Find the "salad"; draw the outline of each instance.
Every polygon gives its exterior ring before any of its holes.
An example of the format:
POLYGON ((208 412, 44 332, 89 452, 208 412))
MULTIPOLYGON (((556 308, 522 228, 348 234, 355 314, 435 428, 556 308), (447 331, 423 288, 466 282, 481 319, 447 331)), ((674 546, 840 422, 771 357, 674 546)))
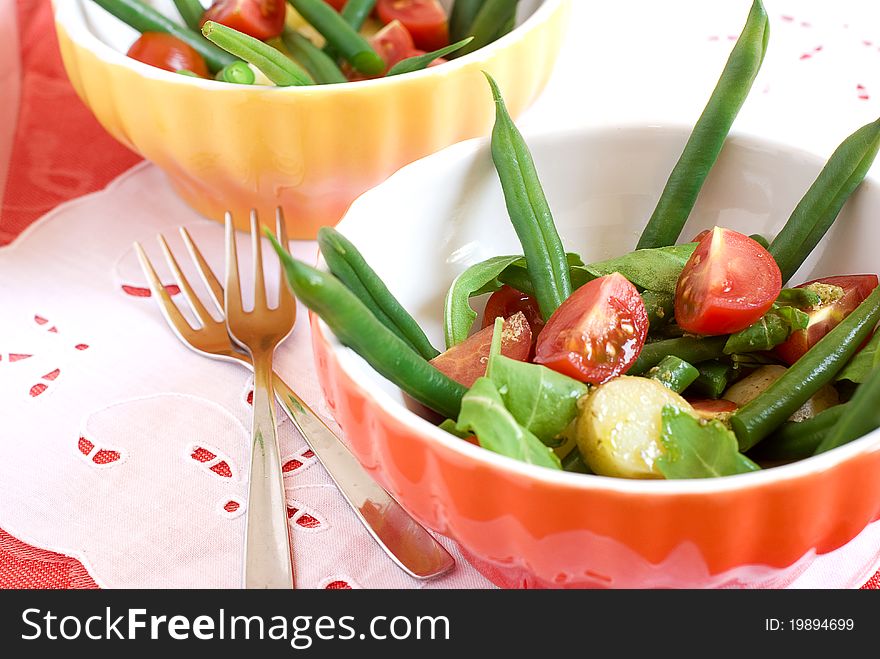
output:
POLYGON ((438 0, 254 0, 215 0, 206 9, 199 0, 173 0, 180 17, 169 18, 141 0, 92 0, 142 34, 127 51, 127 56, 171 72, 241 84, 256 83, 255 69, 276 87, 338 83, 396 75, 426 68, 469 53, 500 38, 514 28, 518 0, 456 0, 449 15, 438 0), (296 14, 301 21, 287 21, 296 14))
POLYGON ((880 426, 880 333, 871 336, 880 318, 880 289, 877 274, 847 273, 811 281, 790 281, 833 223, 846 200, 861 183, 880 148, 880 119, 857 130, 836 149, 778 234, 770 239, 716 226, 679 242, 686 219, 760 68, 767 45, 768 19, 760 0, 755 0, 739 39, 633 251, 602 262, 586 263, 562 244, 528 148, 506 110, 500 90, 487 75, 497 110, 490 150, 522 254, 497 256, 468 267, 452 281, 444 305, 445 351, 438 351, 353 245, 334 228, 322 228, 318 240, 330 274, 296 260, 276 242, 292 290, 347 345, 410 396, 441 415, 441 428, 485 449, 546 468, 628 478, 680 479, 728 476, 755 471, 834 449, 880 426), (470 301, 489 294, 481 322, 470 301))

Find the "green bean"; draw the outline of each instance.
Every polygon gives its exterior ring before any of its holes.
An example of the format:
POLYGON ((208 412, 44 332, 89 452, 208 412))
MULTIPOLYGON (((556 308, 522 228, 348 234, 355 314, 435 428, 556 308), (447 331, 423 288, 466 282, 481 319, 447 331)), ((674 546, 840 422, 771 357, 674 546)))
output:
POLYGON ((647 343, 643 347, 636 361, 628 372, 629 375, 638 375, 646 372, 651 368, 657 365, 666 355, 673 355, 692 364, 696 364, 723 356, 723 348, 726 342, 727 336, 711 337, 703 337, 686 336, 647 343))
POLYGON ((317 239, 323 256, 333 274, 362 301, 381 322, 425 358, 429 360, 440 354, 431 344, 418 324, 392 294, 376 272, 372 269, 354 245, 340 233, 331 227, 323 227, 318 231, 317 239))
POLYGON ((471 27, 485 0, 455 0, 452 7, 449 20, 449 32, 451 40, 457 41, 471 35, 471 27))
POLYGON ((860 128, 842 142, 831 156, 817 178, 805 194, 792 213, 786 224, 770 245, 769 251, 780 267, 783 283, 787 282, 799 268, 833 223, 847 199, 861 183, 874 160, 880 145, 880 119, 860 128))
POLYGON ((254 84, 256 78, 254 73, 245 61, 237 61, 224 67, 215 75, 215 80, 238 84, 245 84, 247 85, 254 84))
POLYGON ((199 0, 174 0, 174 3, 185 24, 191 29, 195 31, 200 31, 201 20, 205 10, 199 0))
POLYGON ((236 58, 203 38, 199 33, 178 24, 157 11, 140 0, 92 0, 97 4, 139 32, 162 32, 170 34, 191 46, 202 56, 211 72, 215 72, 236 60, 236 58))
POLYGON ((510 218, 522 246, 526 260, 527 270, 535 290, 535 295, 542 315, 546 320, 572 292, 567 256, 556 228, 531 155, 526 144, 507 111, 498 86, 492 77, 485 73, 491 87, 496 106, 496 119, 491 138, 491 150, 493 159, 501 184, 510 218))
POLYGON ((474 19, 469 31, 470 36, 474 37, 473 41, 466 47, 457 52, 457 56, 463 56, 484 47, 496 39, 500 28, 508 24, 512 16, 515 16, 518 0, 485 0, 474 19))
POLYGON ((342 343, 350 347, 370 364, 374 369, 416 400, 446 417, 458 418, 462 398, 467 391, 463 386, 444 375, 377 319, 365 304, 338 279, 293 258, 270 232, 265 232, 278 254, 285 271, 288 283, 294 294, 326 323, 342 343))
POLYGON ((469 37, 462 40, 439 49, 422 55, 418 55, 406 58, 397 63, 386 73, 386 77, 417 71, 427 68, 434 60, 445 57, 463 47, 471 41, 474 37, 469 37))
POLYGON ((816 455, 838 447, 857 439, 880 427, 880 368, 875 359, 875 366, 863 384, 859 385, 852 398, 847 404, 848 413, 842 416, 815 450, 816 455))
POLYGON ((750 456, 759 461, 791 461, 803 459, 813 455, 817 448, 835 425, 848 412, 847 404, 841 404, 824 410, 812 418, 798 422, 787 421, 774 433, 761 442, 750 452, 750 456))
POLYGON ((748 450, 776 429, 796 410, 821 388, 833 381, 835 376, 858 350, 863 341, 868 338, 880 318, 880 287, 878 287, 846 318, 821 339, 760 395, 734 413, 731 418, 732 427, 737 436, 742 451, 748 450))
POLYGON ((358 71, 367 75, 376 75, 382 73, 386 67, 385 61, 376 53, 367 41, 328 4, 322 0, 287 0, 326 40, 330 44, 358 71))
POLYGON ((346 78, 333 59, 315 45, 305 36, 290 28, 285 28, 281 36, 282 41, 289 52, 307 71, 318 84, 329 84, 347 82, 346 78))
POLYGON ((708 173, 717 159, 731 126, 746 98, 763 61, 769 37, 769 22, 761 0, 755 0, 744 27, 713 92, 694 128, 678 161, 672 171, 655 209, 640 238, 637 249, 668 246, 675 243, 692 209, 708 173))
MULTIPOLYGON (((377 0, 348 0, 340 11, 340 15, 355 31, 359 31, 375 6, 377 0)), ((337 50, 329 43, 326 43, 323 50, 331 59, 337 59, 339 55, 337 50)))
POLYGON ((669 389, 677 393, 681 393, 691 385, 700 376, 700 371, 695 367, 689 363, 679 358, 672 355, 668 355, 661 360, 659 364, 648 371, 647 377, 658 381, 669 389))
POLYGON ((202 76, 188 69, 179 69, 174 72, 181 75, 189 76, 188 77, 202 78, 202 76))
POLYGON ((727 386, 731 369, 730 365, 716 360, 710 360, 702 363, 698 365, 698 376, 693 383, 691 387, 691 392, 713 399, 719 399, 727 386))
POLYGON ((211 21, 206 21, 202 28, 202 33, 211 41, 226 50, 256 67, 271 81, 278 86, 295 86, 310 85, 314 82, 305 71, 289 58, 276 49, 257 39, 221 24, 211 21))

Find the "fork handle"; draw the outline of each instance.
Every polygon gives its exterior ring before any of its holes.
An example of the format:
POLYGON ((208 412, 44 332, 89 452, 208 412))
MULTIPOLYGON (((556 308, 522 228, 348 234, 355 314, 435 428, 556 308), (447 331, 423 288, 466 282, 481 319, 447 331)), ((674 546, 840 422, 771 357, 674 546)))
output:
POLYGON ((428 579, 439 576, 451 570, 454 565, 454 558, 371 477, 341 440, 276 373, 274 383, 276 398, 317 458, 322 464, 361 522, 384 551, 409 575, 418 579, 428 579))
POLYGON ((253 433, 246 531, 244 570, 244 587, 250 589, 290 589, 294 587, 292 562, 287 513, 287 504, 283 482, 274 406, 271 396, 272 387, 271 352, 264 355, 254 355, 253 433))

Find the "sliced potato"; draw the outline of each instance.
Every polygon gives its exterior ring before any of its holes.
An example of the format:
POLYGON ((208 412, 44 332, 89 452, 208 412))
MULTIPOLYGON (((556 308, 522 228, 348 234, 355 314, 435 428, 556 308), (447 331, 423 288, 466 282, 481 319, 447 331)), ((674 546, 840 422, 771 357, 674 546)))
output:
POLYGON ((759 368, 729 387, 723 394, 722 398, 735 403, 741 407, 756 398, 762 393, 774 382, 788 370, 782 365, 767 365, 759 368))
POLYGON ((622 376, 594 389, 592 393, 583 399, 576 422, 576 439, 585 461, 596 474, 628 478, 662 478, 661 473, 655 469, 654 462, 662 453, 660 439, 663 406, 670 405, 682 410, 691 411, 691 406, 679 395, 654 380, 641 377, 622 376))
MULTIPOLYGON (((766 365, 756 370, 727 389, 723 395, 723 399, 734 402, 741 407, 754 399, 763 392, 774 382, 786 372, 786 368, 779 365, 766 365)), ((826 385, 815 394, 788 418, 792 421, 800 421, 811 418, 823 410, 838 404, 839 400, 837 391, 830 385, 826 385)))

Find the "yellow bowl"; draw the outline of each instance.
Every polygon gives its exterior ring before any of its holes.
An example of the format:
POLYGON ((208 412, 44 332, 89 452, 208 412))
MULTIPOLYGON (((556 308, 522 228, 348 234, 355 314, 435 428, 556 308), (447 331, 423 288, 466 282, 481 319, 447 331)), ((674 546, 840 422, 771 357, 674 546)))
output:
POLYGON ((245 228, 249 209, 255 208, 263 218, 271 218, 277 205, 283 207, 292 238, 313 239, 319 226, 337 223, 354 199, 404 165, 460 141, 489 133, 495 110, 482 70, 492 73, 500 85, 511 113, 516 117, 539 95, 550 75, 567 26, 571 0, 522 0, 519 16, 527 16, 516 29, 493 44, 441 66, 385 79, 308 87, 244 86, 198 79, 167 72, 126 57, 124 52, 137 34, 88 0, 54 1, 56 29, 64 65, 76 91, 106 129, 123 144, 158 165, 168 175, 175 189, 188 204, 207 217, 219 220, 228 209, 241 228, 245 228))

